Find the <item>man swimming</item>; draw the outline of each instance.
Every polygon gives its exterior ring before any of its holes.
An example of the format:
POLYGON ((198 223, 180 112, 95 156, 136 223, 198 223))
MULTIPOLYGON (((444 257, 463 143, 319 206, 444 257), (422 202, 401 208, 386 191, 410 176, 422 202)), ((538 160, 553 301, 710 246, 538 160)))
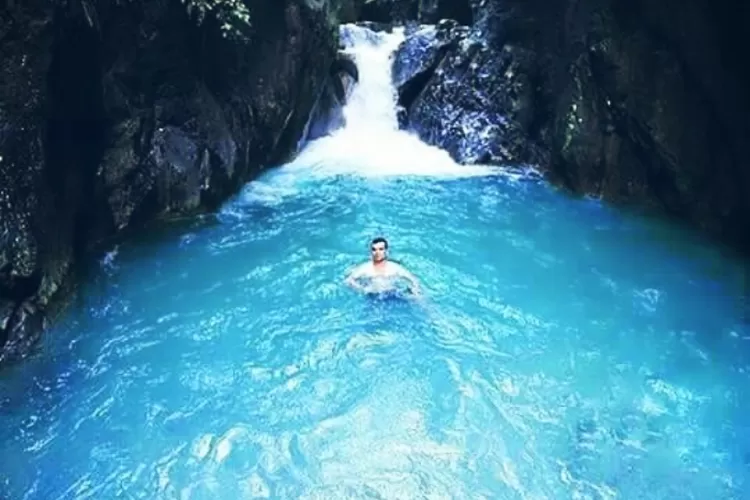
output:
POLYGON ((387 240, 382 237, 377 237, 371 241, 371 260, 360 265, 353 269, 345 281, 348 285, 357 290, 370 294, 379 294, 397 292, 396 285, 399 279, 403 279, 410 283, 409 291, 414 295, 421 295, 420 286, 415 276, 399 264, 388 260, 387 254, 388 246, 387 240), (357 281, 362 280, 369 282, 365 287, 357 281))

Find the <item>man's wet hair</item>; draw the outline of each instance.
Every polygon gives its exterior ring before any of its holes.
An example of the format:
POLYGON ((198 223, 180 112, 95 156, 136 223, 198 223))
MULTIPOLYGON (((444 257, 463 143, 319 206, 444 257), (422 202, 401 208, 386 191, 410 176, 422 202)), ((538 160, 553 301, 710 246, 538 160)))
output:
POLYGON ((371 242, 371 246, 376 244, 379 243, 384 243, 385 249, 388 249, 388 241, 383 237, 375 237, 371 242))

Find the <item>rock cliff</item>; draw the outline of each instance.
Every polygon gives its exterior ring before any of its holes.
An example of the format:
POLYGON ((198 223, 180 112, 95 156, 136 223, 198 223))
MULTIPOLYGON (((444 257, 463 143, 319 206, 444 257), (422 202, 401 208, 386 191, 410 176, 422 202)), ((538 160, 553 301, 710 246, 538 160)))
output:
POLYGON ((336 72, 337 37, 336 18, 345 7, 354 16, 353 5, 307 0, 74 0, 4 0, 0 13, 0 347, 0 362, 26 352, 45 325, 51 301, 62 294, 60 288, 74 283, 76 264, 94 241, 161 216, 214 208, 264 167, 281 161, 295 150, 313 106, 336 72))
POLYGON ((447 1, 381 0, 378 4, 400 3, 399 17, 378 14, 376 21, 391 22, 407 17, 407 38, 394 59, 394 79, 404 111, 404 126, 416 131, 425 141, 444 147, 460 162, 535 163, 551 180, 577 194, 590 194, 686 222, 746 252, 750 251, 750 121, 750 73, 745 62, 743 34, 750 25, 750 8, 744 3, 702 0, 649 2, 644 0, 459 0, 447 1))

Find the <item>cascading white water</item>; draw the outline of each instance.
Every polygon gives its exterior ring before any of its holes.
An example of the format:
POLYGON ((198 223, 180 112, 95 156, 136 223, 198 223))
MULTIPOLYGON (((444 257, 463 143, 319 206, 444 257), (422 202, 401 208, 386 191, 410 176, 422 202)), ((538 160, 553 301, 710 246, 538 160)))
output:
POLYGON ((304 172, 304 176, 347 174, 371 177, 412 175, 451 177, 482 176, 500 173, 498 168, 486 166, 471 166, 457 164, 445 150, 426 144, 415 135, 399 129, 397 117, 397 97, 391 78, 391 66, 393 54, 404 39, 403 29, 394 29, 392 33, 378 32, 356 25, 343 25, 341 35, 347 53, 353 58, 358 68, 359 78, 343 110, 345 125, 328 136, 316 140, 306 145, 295 160, 282 168, 281 176, 294 175, 304 172))
POLYGON ((397 29, 392 33, 377 33, 355 25, 348 25, 343 28, 341 36, 345 43, 344 52, 352 57, 356 63, 360 79, 360 83, 354 87, 344 111, 347 130, 368 134, 378 131, 391 132, 398 130, 396 107, 396 97, 390 75, 390 71, 392 55, 405 38, 402 29, 397 29))

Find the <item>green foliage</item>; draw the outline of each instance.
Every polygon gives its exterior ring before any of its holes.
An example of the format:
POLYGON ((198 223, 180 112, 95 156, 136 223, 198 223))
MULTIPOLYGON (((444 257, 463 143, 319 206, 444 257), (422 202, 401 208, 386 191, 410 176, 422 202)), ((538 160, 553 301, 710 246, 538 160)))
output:
POLYGON ((242 38, 246 38, 251 28, 251 14, 249 9, 244 0, 182 0, 190 15, 196 15, 198 22, 202 22, 206 15, 209 13, 213 14, 219 22, 224 35, 242 38))
MULTIPOLYGON (((224 35, 246 40, 250 35, 252 26, 251 17, 252 8, 248 6, 253 4, 253 0, 181 0, 191 16, 195 16, 198 23, 202 23, 206 16, 210 14, 218 20, 224 35)), ((314 10, 321 10, 326 11, 328 22, 336 37, 338 33, 338 25, 342 17, 348 22, 353 20, 353 14, 356 10, 355 6, 362 2, 362 0, 295 0, 314 10)), ((263 0, 273 2, 283 2, 288 0, 263 0)))

